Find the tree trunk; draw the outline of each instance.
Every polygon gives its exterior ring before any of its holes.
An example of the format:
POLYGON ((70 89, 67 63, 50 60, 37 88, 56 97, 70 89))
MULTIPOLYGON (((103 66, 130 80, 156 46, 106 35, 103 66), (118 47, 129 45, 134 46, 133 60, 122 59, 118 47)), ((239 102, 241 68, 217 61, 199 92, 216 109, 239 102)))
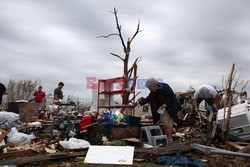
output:
MULTIPOLYGON (((228 94, 227 93, 228 99, 228 107, 226 119, 223 121, 225 121, 224 126, 225 126, 224 131, 225 129, 224 134, 224 139, 227 140, 229 139, 229 134, 230 122, 231 112, 232 104, 232 100, 233 96, 232 92, 231 88, 232 89, 233 76, 235 68, 235 64, 233 64, 232 67, 230 75, 229 74, 228 86, 227 90, 228 94)), ((224 107, 226 107, 225 105, 224 107)))

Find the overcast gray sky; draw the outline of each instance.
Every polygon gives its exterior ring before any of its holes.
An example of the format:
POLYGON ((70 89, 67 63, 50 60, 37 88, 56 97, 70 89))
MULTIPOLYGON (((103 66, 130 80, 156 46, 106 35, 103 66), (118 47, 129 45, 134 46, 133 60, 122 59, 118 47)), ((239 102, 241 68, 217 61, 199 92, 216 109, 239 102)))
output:
MULTIPOLYGON (((101 79, 122 76, 122 61, 110 55, 111 52, 123 55, 120 40, 115 36, 108 39, 96 38, 98 36, 116 32, 114 16, 109 11, 117 8, 125 39, 133 34, 140 18, 142 31, 135 39, 132 44, 131 63, 137 56, 142 56, 143 60, 139 65, 138 72, 140 78, 147 78, 153 76, 157 78, 163 78, 163 81, 170 84, 174 91, 186 91, 190 85, 195 87, 204 83, 215 85, 220 89, 222 74, 227 74, 230 70, 232 63, 236 63, 237 68, 242 67, 241 79, 249 80, 250 62, 250 0, 162 0, 57 0, 0 0, 0 58, 1 62, 0 71, 0 82, 7 84, 9 79, 34 79, 41 80, 45 90, 50 91, 56 87, 59 81, 63 81, 65 85, 64 90, 65 94, 72 94, 75 90, 75 96, 91 99, 91 90, 86 90, 86 77, 96 77, 101 79)), ((145 97, 149 90, 140 90, 145 97)))

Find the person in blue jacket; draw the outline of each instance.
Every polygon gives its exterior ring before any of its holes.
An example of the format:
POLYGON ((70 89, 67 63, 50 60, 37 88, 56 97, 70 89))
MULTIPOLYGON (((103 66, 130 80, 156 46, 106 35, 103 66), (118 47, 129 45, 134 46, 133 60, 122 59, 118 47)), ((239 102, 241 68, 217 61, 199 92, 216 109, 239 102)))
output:
POLYGON ((160 121, 161 121, 161 125, 163 125, 165 133, 169 142, 172 142, 173 121, 173 120, 177 118, 177 113, 181 110, 181 106, 176 97, 173 91, 169 85, 165 83, 162 83, 157 81, 153 78, 149 78, 146 82, 145 86, 150 90, 149 94, 146 98, 142 98, 138 101, 141 106, 147 103, 150 103, 152 112, 153 120, 154 124, 155 124, 160 121), (164 110, 164 112, 160 114, 157 112, 159 109, 164 110))

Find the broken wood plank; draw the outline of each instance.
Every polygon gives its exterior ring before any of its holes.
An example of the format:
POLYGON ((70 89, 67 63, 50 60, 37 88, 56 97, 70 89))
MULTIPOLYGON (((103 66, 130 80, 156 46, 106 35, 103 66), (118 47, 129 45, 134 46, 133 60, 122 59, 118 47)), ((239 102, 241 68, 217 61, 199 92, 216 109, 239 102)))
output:
POLYGON ((34 150, 33 152, 30 148, 29 150, 19 151, 15 151, 11 152, 3 153, 0 154, 0 159, 4 159, 16 157, 22 157, 32 155, 34 154, 34 150))
POLYGON ((214 113, 211 111, 209 114, 208 118, 208 122, 211 123, 213 118, 214 113))
POLYGON ((136 138, 125 138, 127 139, 122 139, 122 142, 123 140, 125 145, 136 146, 141 146, 142 148, 143 145, 140 140, 139 140, 136 138))
POLYGON ((144 159, 134 158, 134 160, 132 161, 137 162, 144 162, 146 160, 144 159))
POLYGON ((67 151, 73 152, 77 152, 88 151, 88 148, 82 148, 70 149, 66 149, 61 146, 61 149, 67 151))
POLYGON ((215 122, 213 122, 212 127, 210 139, 213 139, 215 135, 217 127, 217 123, 215 122))
POLYGON ((140 140, 136 138, 126 138, 122 140, 129 141, 139 143, 140 143, 140 140))
POLYGON ((185 121, 189 114, 190 113, 186 113, 186 114, 183 119, 183 121, 185 121))
POLYGON ((57 155, 57 156, 50 155, 52 156, 38 155, 32 156, 32 158, 30 157, 15 158, 7 160, 1 161, 0 160, 0 165, 12 165, 21 166, 31 164, 44 162, 54 160, 70 158, 75 157, 85 156, 87 152, 85 151, 86 152, 81 152, 69 153, 69 152, 65 154, 66 153, 58 154, 57 155))
POLYGON ((177 142, 175 143, 174 143, 170 145, 164 146, 166 147, 154 148, 147 149, 145 148, 135 149, 135 153, 144 154, 144 153, 149 154, 153 154, 151 155, 157 156, 172 155, 177 153, 178 152, 184 153, 189 151, 193 150, 193 149, 190 143, 181 143, 177 142))
POLYGON ((242 153, 250 153, 250 145, 249 145, 245 147, 238 152, 242 153))
POLYGON ((250 145, 250 143, 248 142, 238 141, 240 142, 234 142, 240 145, 246 146, 250 145))
POLYGON ((231 148, 236 151, 238 151, 244 148, 244 146, 242 146, 234 142, 231 142, 227 141, 226 144, 231 148))

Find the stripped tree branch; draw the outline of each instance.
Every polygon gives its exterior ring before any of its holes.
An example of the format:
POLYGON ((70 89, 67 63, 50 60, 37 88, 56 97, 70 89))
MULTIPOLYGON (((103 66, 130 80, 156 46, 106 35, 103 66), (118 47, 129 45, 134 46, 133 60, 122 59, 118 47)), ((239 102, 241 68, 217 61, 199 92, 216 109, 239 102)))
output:
POLYGON ((105 35, 97 36, 97 38, 108 38, 112 36, 119 36, 119 34, 117 33, 113 33, 111 34, 105 35))
POLYGON ((126 46, 122 36, 121 29, 121 25, 119 25, 119 21, 117 13, 119 11, 114 8, 114 10, 113 14, 115 15, 116 23, 116 27, 118 31, 120 39, 122 43, 124 50, 126 47, 126 46))
MULTIPOLYGON (((238 85, 239 80, 241 76, 242 70, 240 67, 240 72, 234 84, 233 89, 234 91, 235 89, 238 85)), ((236 76, 237 71, 235 71, 233 78, 237 77, 236 76)))
POLYGON ((137 29, 133 36, 132 37, 130 41, 129 39, 130 42, 130 44, 138 33, 143 31, 144 30, 140 30, 140 19, 138 22, 137 29))
MULTIPOLYGON (((133 71, 135 72, 135 68, 137 68, 138 63, 143 60, 140 58, 142 57, 137 57, 130 69, 128 71, 127 77, 128 75, 129 79, 132 75, 133 71)), ((138 69, 136 69, 136 70, 137 70, 138 69)))
POLYGON ((123 61, 124 61, 124 59, 118 55, 113 53, 109 53, 112 55, 116 57, 117 57, 123 61))
POLYGON ((132 90, 134 90, 136 86, 136 82, 138 77, 137 74, 137 64, 135 64, 134 69, 134 76, 133 83, 131 89, 132 90))
MULTIPOLYGON (((243 80, 241 81, 238 80, 236 85, 235 88, 239 86, 245 82, 243 80)), ((233 90, 234 90, 234 89, 233 88, 233 90)))
POLYGON ((137 62, 139 58, 140 57, 137 57, 134 62, 130 69, 128 70, 127 74, 129 77, 130 72, 131 74, 133 70, 135 64, 137 64, 137 62))
POLYGON ((249 82, 249 80, 247 80, 247 81, 243 87, 242 88, 240 93, 242 93, 245 88, 249 82))

